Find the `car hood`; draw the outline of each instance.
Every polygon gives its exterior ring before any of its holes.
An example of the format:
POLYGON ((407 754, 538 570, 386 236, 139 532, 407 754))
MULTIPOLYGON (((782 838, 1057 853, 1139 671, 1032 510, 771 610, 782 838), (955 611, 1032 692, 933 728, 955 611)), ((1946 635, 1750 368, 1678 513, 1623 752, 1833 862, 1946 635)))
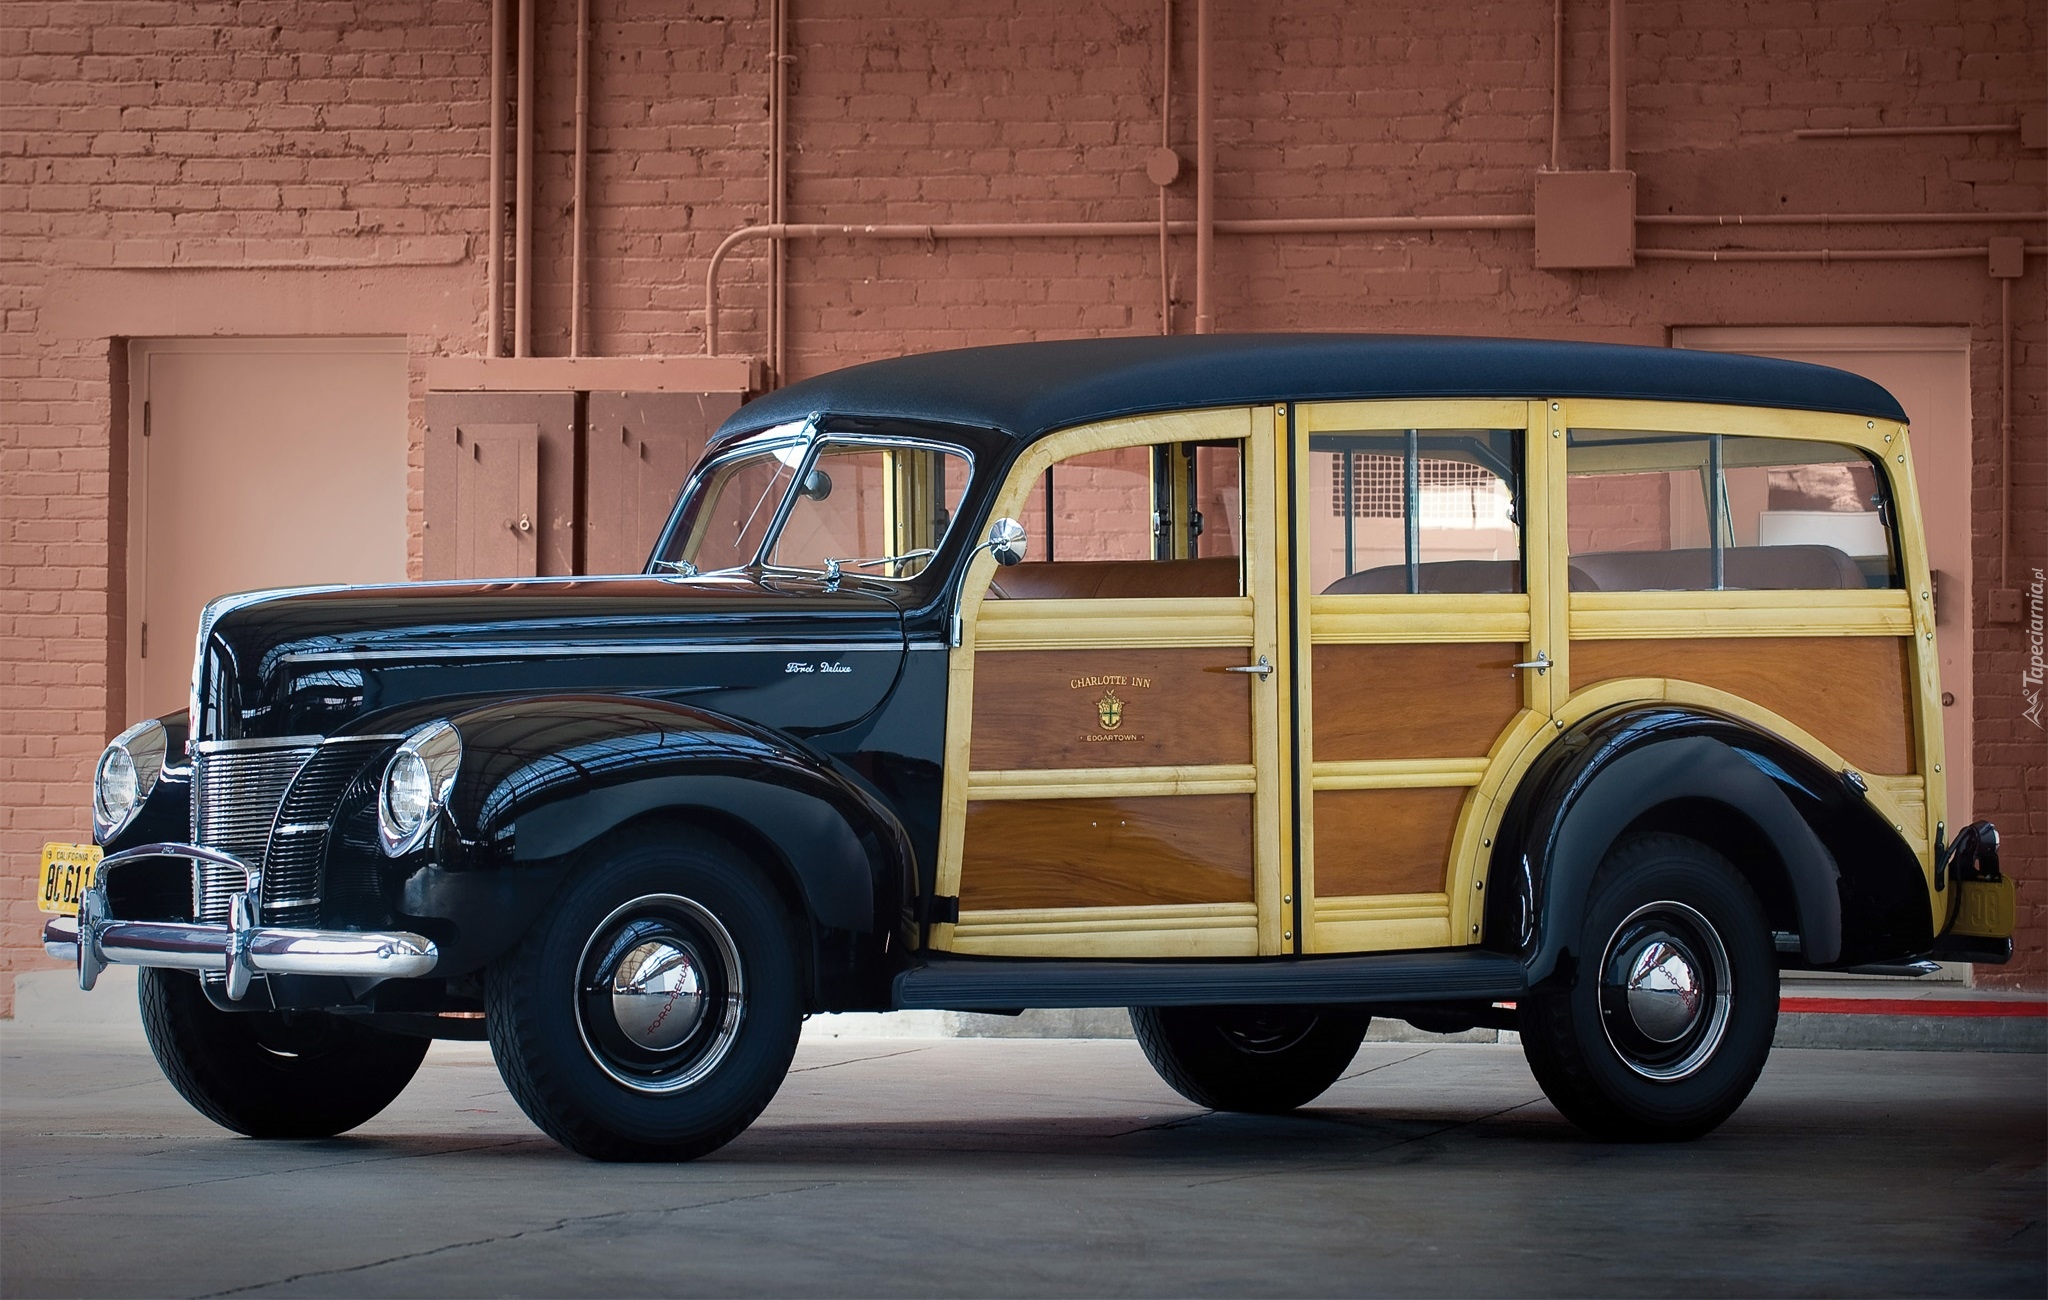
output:
POLYGON ((620 693, 670 699, 803 735, 857 723, 886 698, 899 673, 905 648, 902 617, 885 584, 742 576, 679 578, 644 576, 300 589, 225 597, 209 605, 201 621, 192 718, 195 741, 326 735, 372 728, 384 715, 417 716, 420 703, 443 698, 513 695, 620 693))

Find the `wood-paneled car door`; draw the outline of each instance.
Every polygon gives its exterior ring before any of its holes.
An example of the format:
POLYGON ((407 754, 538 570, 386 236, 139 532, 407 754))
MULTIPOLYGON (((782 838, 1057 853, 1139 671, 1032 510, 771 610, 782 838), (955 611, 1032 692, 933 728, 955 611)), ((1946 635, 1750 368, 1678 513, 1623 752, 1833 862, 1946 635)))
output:
POLYGON ((1480 937, 1485 837, 1491 833, 1502 770, 1548 722, 1553 684, 1545 665, 1560 654, 1549 630, 1561 625, 1565 595, 1544 512, 1552 494, 1531 489, 1549 472, 1549 439, 1525 434, 1542 427, 1546 403, 1514 401, 1299 403, 1287 445, 1293 482, 1291 663, 1296 701, 1298 877, 1296 931, 1306 952, 1391 950, 1471 944, 1480 937))
POLYGON ((934 926, 932 946, 961 953, 1012 956, 1242 956, 1291 950, 1281 832, 1286 790, 1280 736, 1282 690, 1274 412, 1268 406, 1125 419, 1060 431, 1029 448, 1005 483, 994 513, 1026 524, 1029 559, 1002 569, 985 553, 975 559, 963 593, 962 638, 951 664, 939 894, 958 896, 958 923, 934 926))

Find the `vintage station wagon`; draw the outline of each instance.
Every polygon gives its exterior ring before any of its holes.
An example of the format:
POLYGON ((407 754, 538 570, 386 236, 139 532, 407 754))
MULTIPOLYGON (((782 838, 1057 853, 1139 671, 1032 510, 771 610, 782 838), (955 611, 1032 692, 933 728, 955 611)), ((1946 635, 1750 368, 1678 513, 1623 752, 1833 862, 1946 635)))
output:
POLYGON ((1169 1084, 1205 1107, 1275 1112, 1310 1102, 1341 1074, 1374 1014, 1435 1031, 1514 1026, 1540 1084, 1566 1117, 1603 1138, 1692 1138, 1722 1122, 1758 1079, 1774 1034, 1779 970, 2010 956, 2014 905, 1990 825, 1947 826, 1931 587, 1901 406, 1869 381, 1809 365, 1647 348, 1421 337, 1261 336, 1069 341, 902 357, 795 384, 743 407, 713 441, 640 576, 257 592, 215 600, 202 617, 189 714, 140 723, 107 748, 92 795, 96 843, 46 851, 47 945, 91 984, 108 962, 139 964, 147 1035, 170 1080, 208 1117, 256 1137, 326 1136, 366 1121, 399 1094, 433 1037, 488 1038, 512 1094, 546 1133, 598 1159, 690 1159, 740 1134, 776 1093, 808 1012, 1128 1006, 1142 1047, 1169 1084))

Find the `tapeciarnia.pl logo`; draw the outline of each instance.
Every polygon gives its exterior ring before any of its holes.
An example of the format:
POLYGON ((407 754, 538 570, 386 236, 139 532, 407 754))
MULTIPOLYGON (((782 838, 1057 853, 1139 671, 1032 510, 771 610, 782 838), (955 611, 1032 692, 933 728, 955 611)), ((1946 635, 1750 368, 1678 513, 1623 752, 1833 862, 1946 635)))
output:
POLYGON ((2028 659, 2023 669, 2021 691, 2026 704, 2022 715, 2039 730, 2044 728, 2042 691, 2044 676, 2048 676, 2048 661, 2044 661, 2044 590, 2048 590, 2048 579, 2044 579, 2044 569, 2034 568, 2029 589, 2030 618, 2027 625, 2028 659))

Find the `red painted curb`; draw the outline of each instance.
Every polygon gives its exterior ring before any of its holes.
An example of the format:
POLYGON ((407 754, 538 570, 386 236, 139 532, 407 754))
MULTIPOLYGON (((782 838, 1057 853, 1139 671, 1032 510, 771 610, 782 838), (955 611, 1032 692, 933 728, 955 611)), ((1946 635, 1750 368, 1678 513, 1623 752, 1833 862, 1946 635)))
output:
POLYGON ((2048 1002, 2020 1001, 1798 997, 1787 997, 1780 1000, 1780 1012, 1798 1014, 1838 1014, 1892 1016, 2031 1018, 2048 1017, 2048 1002))

